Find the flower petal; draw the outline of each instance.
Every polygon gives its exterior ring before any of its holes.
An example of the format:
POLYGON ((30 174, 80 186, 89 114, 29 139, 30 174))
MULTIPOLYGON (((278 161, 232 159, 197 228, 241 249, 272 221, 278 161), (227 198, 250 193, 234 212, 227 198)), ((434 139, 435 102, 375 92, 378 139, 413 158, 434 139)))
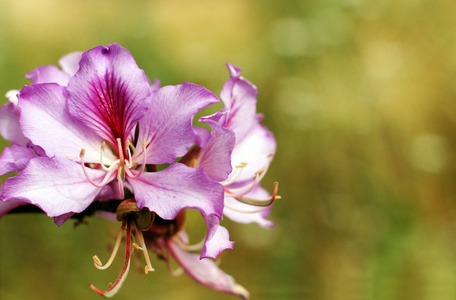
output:
POLYGON ((151 91, 150 82, 143 70, 139 69, 130 52, 116 43, 107 47, 99 46, 82 54, 79 70, 71 79, 68 85, 69 98, 68 103, 71 114, 86 125, 94 130, 105 140, 109 141, 113 147, 117 148, 116 138, 120 138, 125 143, 138 121, 143 117, 146 112, 151 91))
MULTIPOLYGON (((193 117, 203 108, 219 101, 213 93, 201 86, 186 82, 180 85, 163 87, 154 92, 153 97, 146 115, 139 123, 138 148, 145 139, 147 146, 147 163, 158 164, 174 162, 176 158, 184 155, 195 141, 195 137, 192 126, 193 117)), ((133 157, 137 157, 142 154, 142 151, 137 151, 133 157)))
POLYGON ((85 162, 99 162, 101 149, 102 139, 76 120, 68 113, 68 109, 66 105, 65 88, 56 84, 35 84, 23 88, 21 92, 18 106, 21 110, 21 116, 20 118, 23 132, 34 144, 42 147, 48 156, 54 156, 69 157, 74 160, 79 160, 79 156, 81 149, 85 149, 85 162))
POLYGON ((227 64, 231 77, 225 84, 222 89, 220 96, 226 107, 229 111, 227 122, 225 126, 231 129, 235 132, 237 142, 240 142, 245 136, 252 126, 257 122, 256 105, 257 100, 256 99, 258 91, 254 85, 240 76, 240 70, 231 64, 227 64))
POLYGON ((74 214, 73 212, 69 212, 59 216, 54 217, 54 221, 56 225, 60 227, 61 225, 71 218, 74 214))
POLYGON ((0 107, 0 133, 3 138, 15 144, 21 145, 25 146, 29 141, 22 132, 19 121, 20 117, 20 111, 16 104, 12 102, 7 103, 0 107))
POLYGON ((0 176, 4 175, 8 173, 23 170, 28 163, 31 159, 35 157, 34 151, 26 147, 13 144, 9 147, 5 147, 1 156, 0 157, 0 176))
MULTIPOLYGON (((5 214, 14 209, 21 206, 29 204, 27 202, 19 201, 7 201, 9 202, 1 201, 0 199, 0 218, 4 216, 5 214)), ((1 196, 2 191, 3 193, 4 183, 0 184, 0 194, 1 196)))
POLYGON ((209 216, 203 216, 204 219, 208 228, 208 231, 201 254, 200 258, 217 258, 220 253, 227 249, 232 249, 234 245, 234 242, 229 241, 229 234, 227 229, 219 225, 220 219, 213 215, 209 216))
POLYGON ((144 173, 136 178, 127 178, 133 189, 136 201, 139 208, 147 207, 151 211, 155 212, 162 218, 168 220, 174 219, 179 211, 186 208, 193 208, 198 210, 207 216, 214 215, 221 218, 223 209, 223 187, 219 184, 209 179, 201 169, 197 169, 191 168, 179 163, 174 163, 164 170, 158 172, 144 173))
POLYGON ((71 76, 75 76, 73 75, 78 71, 79 67, 79 62, 81 58, 82 54, 82 52, 74 52, 67 54, 60 58, 59 63, 59 64, 62 68, 63 71, 71 76))
POLYGON ((264 126, 257 123, 240 143, 237 143, 232 153, 231 160, 233 167, 240 165, 242 163, 248 163, 242 170, 236 180, 240 181, 252 179, 259 170, 266 169, 272 161, 272 156, 276 150, 276 142, 273 134, 264 126))
POLYGON ((195 141, 196 145, 200 147, 204 147, 208 142, 209 141, 211 136, 211 132, 208 129, 201 127, 194 126, 193 128, 195 136, 195 141))
MULTIPOLYGON (((71 212, 78 213, 87 208, 94 200, 101 189, 92 185, 87 179, 83 172, 80 164, 71 161, 65 158, 55 157, 51 158, 45 157, 38 157, 31 160, 25 168, 17 176, 6 179, 3 193, 0 200, 7 201, 24 201, 35 205, 39 207, 50 217, 60 216, 71 212)), ((94 181, 100 181, 105 176, 106 172, 99 170, 87 169, 87 173, 94 181)))
POLYGON ((4 201, 0 201, 0 218, 2 217, 10 211, 18 207, 29 204, 29 203, 22 201, 10 201, 6 202, 4 201))
MULTIPOLYGON (((106 185, 107 186, 102 187, 100 191, 96 197, 96 201, 104 201, 114 199, 114 195, 112 190, 110 186, 106 185)), ((74 212, 70 212, 68 213, 54 217, 54 221, 57 226, 61 226, 61 225, 72 217, 75 213, 74 212)), ((97 211, 97 214, 105 214, 105 216, 109 215, 113 215, 109 219, 116 221, 116 217, 115 213, 113 213, 105 211, 97 211)))
POLYGON ((232 64, 230 63, 226 63, 226 65, 229 71, 230 75, 231 78, 240 77, 241 73, 241 69, 240 69, 232 64))
POLYGON ((229 275, 220 270, 214 261, 210 259, 204 259, 200 260, 197 254, 192 254, 187 252, 171 239, 166 241, 167 248, 170 250, 172 256, 187 273, 191 277, 198 282, 208 287, 218 291, 225 292, 240 296, 244 299, 248 299, 249 295, 248 291, 240 285, 235 282, 232 276, 229 275))
POLYGON ((66 86, 70 78, 69 74, 65 72, 60 70, 57 66, 51 65, 39 67, 33 70, 25 75, 26 78, 37 84, 42 83, 56 83, 62 86, 66 86))
POLYGON ((219 182, 225 180, 232 171, 231 160, 231 154, 235 145, 235 136, 233 131, 227 128, 221 127, 219 123, 212 119, 206 118, 201 120, 212 128, 211 138, 203 145, 199 155, 199 166, 203 167, 206 174, 212 179, 219 182))

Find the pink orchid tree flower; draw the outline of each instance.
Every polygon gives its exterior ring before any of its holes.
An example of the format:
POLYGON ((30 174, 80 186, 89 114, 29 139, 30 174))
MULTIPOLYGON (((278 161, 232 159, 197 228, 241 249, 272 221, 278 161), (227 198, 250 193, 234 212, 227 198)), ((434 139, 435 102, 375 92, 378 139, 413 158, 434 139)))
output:
POLYGON ((221 98, 225 106, 223 110, 200 120, 212 128, 211 132, 199 127, 193 128, 198 136, 197 145, 187 159, 188 164, 197 168, 202 167, 209 177, 221 183, 224 187, 225 192, 224 201, 224 215, 234 221, 241 223, 250 223, 254 222, 265 228, 271 227, 275 224, 267 219, 274 200, 280 198, 277 194, 278 183, 275 183, 272 196, 259 184, 270 165, 276 150, 276 142, 272 133, 264 126, 260 124, 263 116, 256 113, 257 88, 241 76, 241 70, 228 62, 227 66, 231 77, 225 84, 221 92, 221 98))
MULTIPOLYGON (((57 218, 60 225, 73 214, 82 212, 109 189, 113 197, 120 200, 125 199, 125 190, 133 192, 135 206, 165 220, 174 220, 181 209, 199 209, 207 225, 208 230, 200 258, 216 258, 220 252, 233 246, 229 241, 226 229, 218 225, 223 213, 224 188, 205 174, 202 168, 192 168, 174 161, 186 154, 196 138, 192 126, 192 118, 203 108, 219 101, 215 95, 203 87, 189 83, 158 88, 157 84, 152 85, 128 51, 116 43, 107 47, 99 46, 81 54, 72 54, 61 60, 62 70, 52 66, 40 67, 26 75, 35 83, 23 88, 19 94, 15 112, 20 124, 13 135, 20 140, 5 150, 0 159, 4 172, 20 171, 18 175, 7 179, 4 184, 0 200, 13 206, 19 203, 28 203, 40 207, 48 216, 57 218), (28 141, 41 152, 32 152, 23 144, 28 141), (156 165, 170 164, 164 170, 156 171, 156 165), (23 160, 17 160, 22 154, 23 160)), ((114 294, 123 283, 129 268, 132 231, 133 226, 138 241, 144 244, 141 232, 144 228, 137 227, 136 219, 129 216, 120 218, 122 222, 122 231, 127 230, 126 263, 116 283, 107 291, 96 290, 105 296, 114 294)), ((144 245, 140 245, 147 263, 146 270, 153 271, 144 245)))

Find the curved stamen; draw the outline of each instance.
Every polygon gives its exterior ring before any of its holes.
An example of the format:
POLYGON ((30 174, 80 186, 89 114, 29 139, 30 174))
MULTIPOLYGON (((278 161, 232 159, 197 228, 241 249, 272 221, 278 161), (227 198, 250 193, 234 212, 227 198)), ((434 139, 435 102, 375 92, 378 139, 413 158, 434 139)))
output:
POLYGON ((114 169, 118 169, 117 168, 120 164, 120 159, 118 159, 114 161, 113 164, 106 168, 106 172, 107 170, 108 172, 114 169))
POLYGON ((269 163, 267 167, 257 171, 254 175, 255 175, 254 180, 250 185, 247 185, 239 188, 235 188, 229 189, 225 188, 225 192, 229 194, 230 196, 235 198, 240 197, 252 191, 256 184, 260 182, 264 177, 269 167, 269 163))
POLYGON ((108 268, 112 263, 118 251, 120 243, 121 242, 124 229, 124 224, 123 224, 119 233, 118 233, 115 245, 111 255, 107 263, 103 266, 97 255, 93 256, 94 264, 95 267, 100 270, 104 270, 108 268))
POLYGON ((230 196, 234 198, 240 197, 248 193, 253 190, 253 188, 261 181, 259 173, 257 171, 255 178, 253 182, 249 184, 239 188, 227 189, 229 188, 224 187, 226 193, 230 196))
POLYGON ((114 296, 118 292, 125 281, 129 271, 130 267, 131 253, 133 252, 130 246, 131 240, 131 226, 130 222, 127 222, 127 228, 126 249, 125 260, 124 265, 121 271, 114 284, 109 284, 109 289, 105 291, 99 289, 90 283, 89 286, 90 288, 99 294, 109 298, 114 296))
POLYGON ((277 195, 278 189, 278 182, 274 182, 274 189, 273 193, 271 197, 267 199, 261 199, 263 200, 258 199, 254 199, 245 197, 236 197, 235 199, 242 203, 255 206, 268 206, 272 204, 276 199, 280 199, 281 197, 277 195))
POLYGON ((109 170, 102 181, 99 183, 94 182, 90 177, 86 170, 84 159, 85 151, 85 149, 81 149, 80 156, 81 160, 81 164, 83 172, 86 177, 91 184, 97 187, 101 187, 105 186, 108 182, 111 176, 115 171, 115 169, 109 170))
POLYGON ((244 162, 241 162, 240 165, 236 166, 235 167, 234 171, 231 172, 229 176, 225 181, 221 182, 219 183, 223 185, 228 185, 234 182, 235 182, 242 172, 243 168, 245 168, 248 164, 244 162))
POLYGON ((156 270, 152 267, 148 253, 145 243, 144 238, 141 232, 141 231, 135 222, 133 223, 136 231, 136 234, 141 246, 138 246, 138 249, 142 250, 146 261, 146 265, 144 270, 146 275, 148 272, 152 272, 156 270))
POLYGON ((143 151, 142 156, 143 154, 143 159, 141 167, 137 174, 133 174, 130 169, 127 169, 126 172, 128 176, 132 178, 136 178, 142 174, 145 168, 146 164, 146 152, 147 154, 146 145, 146 141, 144 138, 142 147, 143 151))
MULTIPOLYGON (((268 209, 269 206, 263 206, 254 210, 241 209, 236 207, 234 207, 229 204, 228 205, 225 201, 224 207, 240 213, 248 213, 246 214, 253 213, 258 213, 262 212, 267 209, 268 209)), ((250 205, 249 207, 251 207, 250 205)))

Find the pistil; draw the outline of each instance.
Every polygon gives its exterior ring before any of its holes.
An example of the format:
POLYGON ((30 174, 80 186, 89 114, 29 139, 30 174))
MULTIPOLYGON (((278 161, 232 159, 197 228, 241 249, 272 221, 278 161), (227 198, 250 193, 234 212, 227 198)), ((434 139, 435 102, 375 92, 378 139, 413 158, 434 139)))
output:
POLYGON ((105 291, 99 289, 92 284, 89 284, 90 288, 99 294, 109 298, 114 296, 118 292, 125 281, 127 277, 130 267, 131 256, 132 250, 130 246, 131 242, 131 224, 128 222, 126 222, 127 239, 126 240, 126 249, 124 265, 121 271, 114 284, 108 284, 109 289, 105 291))

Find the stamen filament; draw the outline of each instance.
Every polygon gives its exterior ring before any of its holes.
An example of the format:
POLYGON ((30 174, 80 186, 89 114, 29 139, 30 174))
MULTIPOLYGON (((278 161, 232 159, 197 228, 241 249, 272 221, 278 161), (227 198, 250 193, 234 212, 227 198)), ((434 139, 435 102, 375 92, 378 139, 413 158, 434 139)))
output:
POLYGON ((253 190, 256 184, 260 182, 266 173, 268 168, 264 168, 256 172, 255 175, 254 181, 249 185, 244 186, 240 188, 229 189, 225 188, 225 192, 230 196, 236 198, 241 197, 246 194, 253 190))
POLYGON ((115 245, 111 255, 107 263, 103 266, 99 258, 95 255, 93 258, 95 267, 100 270, 104 270, 108 268, 112 263, 118 251, 120 243, 121 242, 124 229, 124 226, 122 226, 120 232, 118 233, 115 245))
POLYGON ((112 174, 114 173, 115 169, 108 171, 103 180, 99 183, 94 182, 90 177, 86 170, 85 164, 84 161, 85 149, 81 149, 80 156, 81 160, 81 164, 83 172, 86 177, 91 184, 97 187, 101 187, 105 186, 108 182, 112 174))
POLYGON ((113 164, 108 167, 106 167, 106 171, 110 171, 114 169, 118 169, 117 168, 120 164, 120 159, 118 159, 114 161, 113 164))
POLYGON ((280 196, 277 195, 278 189, 278 182, 275 182, 274 185, 274 190, 272 195, 270 198, 261 200, 259 199, 255 199, 244 197, 236 197, 235 199, 242 203, 243 203, 255 206, 268 206, 272 204, 275 200, 276 199, 280 199, 280 196))
POLYGON ((136 178, 142 174, 145 168, 146 164, 146 152, 147 154, 146 145, 146 141, 144 138, 142 147, 143 151, 142 156, 143 154, 143 161, 140 170, 135 174, 132 173, 130 169, 127 169, 126 171, 128 176, 132 178, 136 178))
POLYGON ((225 202, 224 207, 240 213, 258 213, 263 211, 267 209, 270 206, 265 206, 258 208, 258 207, 254 210, 241 209, 236 207, 234 207, 229 204, 225 202))
POLYGON ((221 182, 222 185, 228 185, 236 181, 239 177, 242 172, 243 168, 245 168, 248 164, 244 162, 241 162, 240 165, 236 166, 235 167, 234 171, 231 172, 229 176, 225 181, 221 182))
POLYGON ((156 270, 152 267, 148 253, 147 248, 145 244, 144 238, 141 232, 141 230, 137 225, 136 223, 133 223, 136 231, 136 235, 138 240, 139 241, 141 246, 140 248, 142 249, 147 266, 145 266, 145 274, 148 274, 148 272, 152 272, 156 270))

